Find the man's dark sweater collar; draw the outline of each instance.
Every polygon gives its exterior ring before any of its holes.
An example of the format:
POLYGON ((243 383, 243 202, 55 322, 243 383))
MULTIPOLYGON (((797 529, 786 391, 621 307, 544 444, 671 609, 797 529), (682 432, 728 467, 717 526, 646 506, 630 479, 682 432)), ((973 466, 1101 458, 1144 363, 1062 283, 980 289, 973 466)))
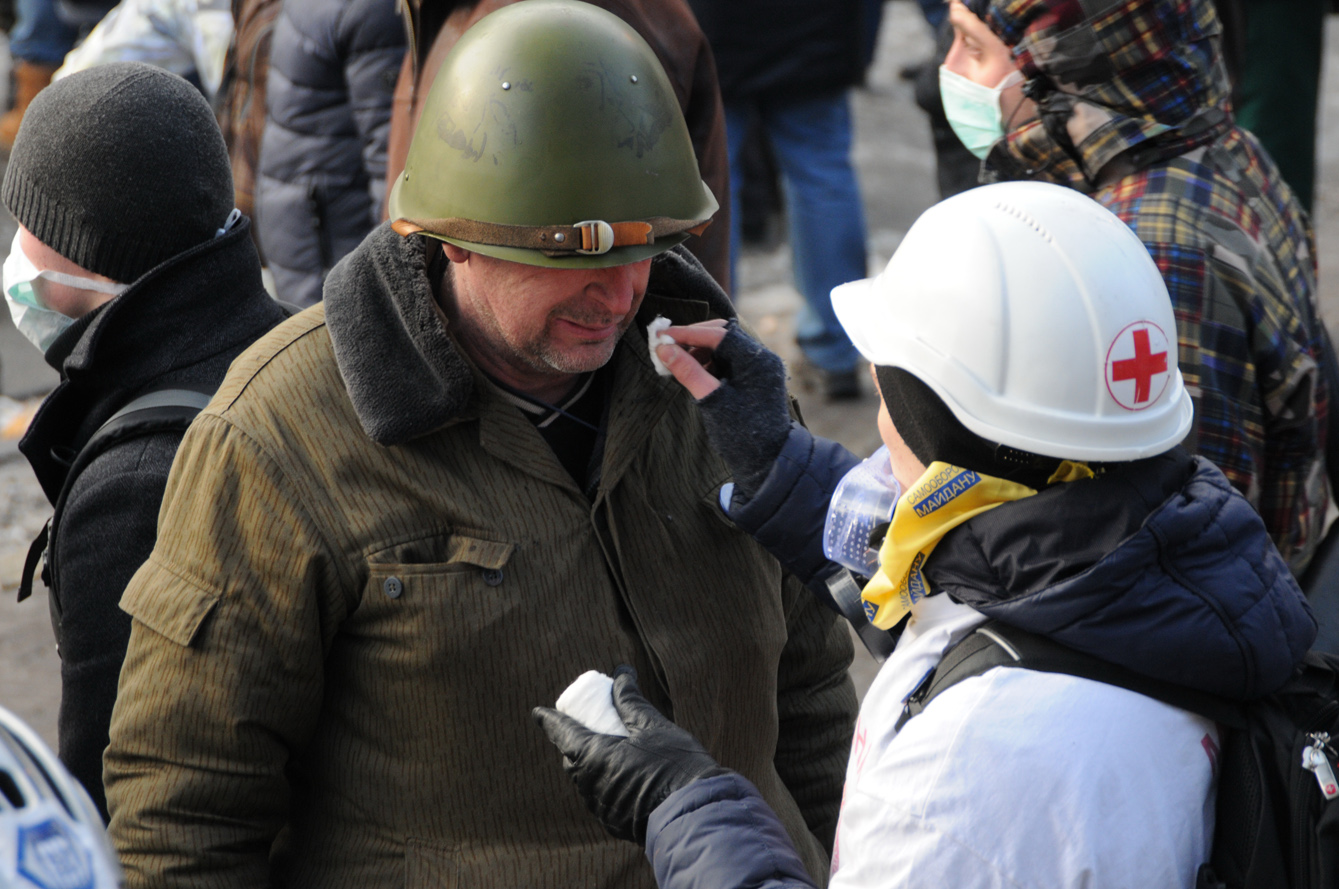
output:
MULTIPOLYGON (((249 221, 244 220, 229 233, 174 256, 135 281, 124 293, 75 321, 49 348, 44 359, 66 379, 88 387, 126 390, 178 367, 194 364, 232 343, 219 341, 221 332, 230 329, 243 304, 262 298, 272 304, 261 285, 258 257, 250 243, 249 221)), ((283 315, 276 305, 270 315, 283 315)))

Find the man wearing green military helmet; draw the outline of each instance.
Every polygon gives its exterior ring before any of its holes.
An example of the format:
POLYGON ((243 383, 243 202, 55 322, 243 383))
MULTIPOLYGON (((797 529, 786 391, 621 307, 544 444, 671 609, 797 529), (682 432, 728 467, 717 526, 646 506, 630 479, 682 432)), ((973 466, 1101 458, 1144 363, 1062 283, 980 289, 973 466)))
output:
POLYGON ((582 4, 525 3, 517 9, 486 16, 463 36, 444 62, 429 95, 403 171, 393 187, 388 212, 401 234, 417 231, 503 260, 555 268, 615 266, 654 256, 705 228, 719 205, 700 176, 688 131, 669 81, 652 51, 636 33, 613 14, 582 4))
POLYGON ((395 232, 442 240, 451 268, 453 300, 443 305, 463 349, 496 380, 528 394, 555 399, 567 394, 579 375, 603 367, 640 307, 650 272, 650 259, 706 228, 719 205, 699 173, 686 125, 668 78, 647 45, 615 16, 582 4, 528 3, 505 15, 488 15, 462 37, 437 74, 402 173, 390 192, 389 211, 395 232), (503 329, 503 318, 519 329, 503 329))
POLYGON ((526 715, 534 700, 554 700, 575 669, 631 662, 641 671, 649 698, 755 783, 781 817, 815 880, 825 875, 856 701, 845 672, 852 653, 846 633, 778 563, 719 513, 720 488, 730 475, 709 444, 692 397, 652 368, 644 326, 659 314, 679 324, 734 316, 727 297, 680 244, 711 219, 717 203, 699 175, 679 106, 650 48, 616 16, 575 0, 525 0, 481 19, 442 64, 383 225, 328 276, 324 303, 296 316, 237 360, 213 404, 187 434, 167 489, 157 548, 122 600, 135 622, 105 764, 113 836, 131 885, 647 886, 655 879, 636 846, 612 840, 583 815, 526 715))

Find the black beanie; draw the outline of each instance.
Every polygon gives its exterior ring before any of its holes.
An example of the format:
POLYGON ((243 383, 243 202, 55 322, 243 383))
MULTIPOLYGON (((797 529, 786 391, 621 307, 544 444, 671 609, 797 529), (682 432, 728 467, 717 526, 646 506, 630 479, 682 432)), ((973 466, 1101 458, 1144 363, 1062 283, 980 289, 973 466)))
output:
POLYGON ((39 241, 89 271, 128 284, 169 258, 213 237, 235 206, 230 161, 216 120, 204 96, 183 78, 145 63, 109 63, 70 75, 43 89, 29 106, 19 129, 0 191, 0 201, 39 241))
POLYGON ((1035 489, 1044 488, 1062 460, 1024 451, 991 441, 974 433, 961 423, 940 397, 923 381, 901 368, 877 366, 875 370, 881 394, 897 432, 917 459, 927 466, 936 460, 1026 485, 1035 489))

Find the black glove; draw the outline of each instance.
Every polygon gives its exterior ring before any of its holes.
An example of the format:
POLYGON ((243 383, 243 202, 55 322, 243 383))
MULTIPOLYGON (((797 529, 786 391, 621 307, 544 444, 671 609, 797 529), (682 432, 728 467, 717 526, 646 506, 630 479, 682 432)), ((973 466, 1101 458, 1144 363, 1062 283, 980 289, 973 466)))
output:
POLYGON ((737 493, 745 501, 752 498, 768 475, 789 434, 791 422, 784 364, 779 357, 743 332, 736 321, 731 320, 724 338, 714 352, 712 370, 723 384, 698 402, 709 439, 732 473, 737 493))
POLYGON ((615 670, 613 692, 615 706, 630 734, 627 738, 594 732, 567 715, 546 707, 535 707, 531 715, 566 758, 564 768, 589 809, 613 837, 645 844, 648 819, 656 807, 675 791, 699 779, 727 773, 690 734, 664 717, 640 694, 633 669, 625 665, 615 670))

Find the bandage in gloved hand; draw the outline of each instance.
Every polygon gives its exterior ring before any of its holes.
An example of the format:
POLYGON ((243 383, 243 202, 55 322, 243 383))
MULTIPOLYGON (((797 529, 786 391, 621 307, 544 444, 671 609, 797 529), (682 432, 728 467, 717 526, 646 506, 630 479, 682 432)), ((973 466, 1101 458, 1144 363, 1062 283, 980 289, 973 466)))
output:
POLYGON ((558 711, 567 714, 593 731, 605 734, 627 737, 629 733, 615 707, 612 698, 613 678, 592 669, 580 675, 558 698, 555 707, 558 711))
MULTIPOLYGON (((615 671, 611 704, 620 723, 629 727, 622 738, 590 730, 575 717, 544 707, 535 708, 531 714, 565 758, 564 767, 590 811, 598 817, 610 835, 644 844, 648 821, 653 811, 675 791, 695 781, 727 773, 689 733, 664 717, 640 693, 633 670, 625 665, 615 671)), ((601 683, 608 678, 588 673, 601 683)))

